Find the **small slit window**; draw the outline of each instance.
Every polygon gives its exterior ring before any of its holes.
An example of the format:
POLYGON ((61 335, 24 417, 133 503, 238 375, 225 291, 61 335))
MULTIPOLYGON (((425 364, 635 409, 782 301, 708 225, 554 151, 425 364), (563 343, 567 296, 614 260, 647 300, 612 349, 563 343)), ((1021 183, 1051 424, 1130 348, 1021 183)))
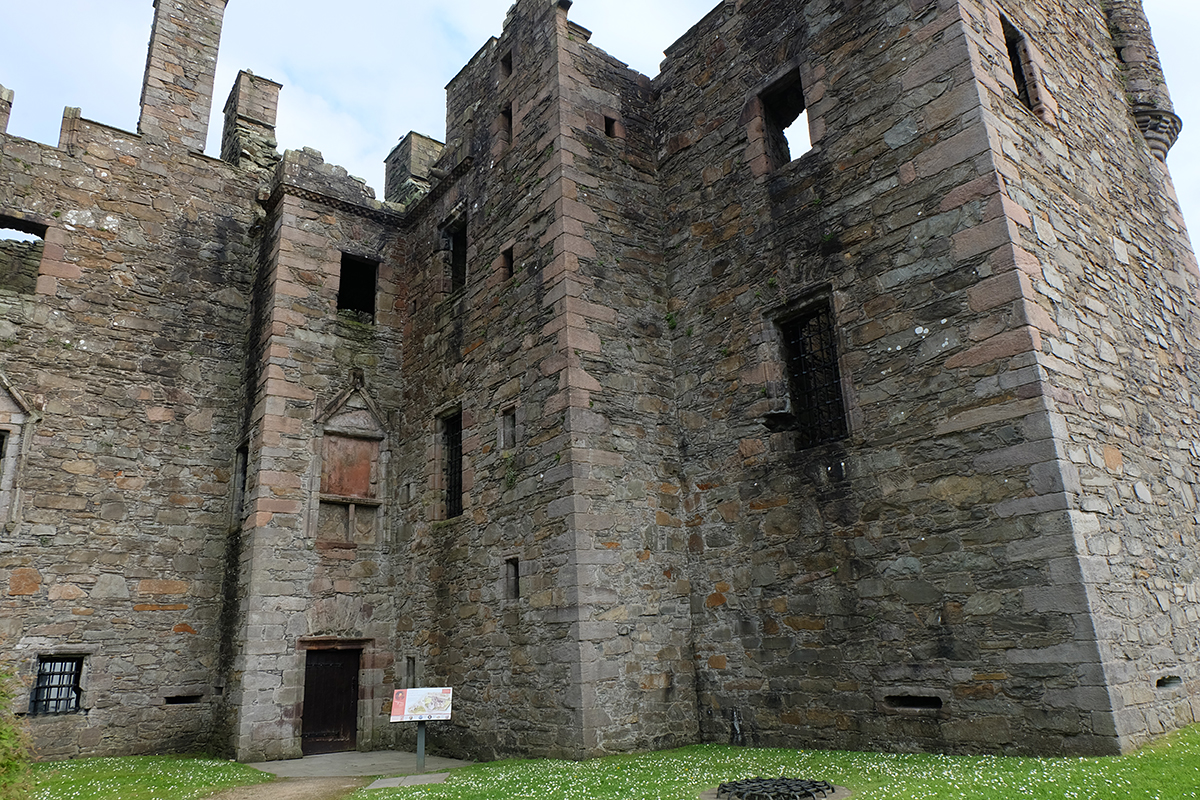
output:
POLYGON ((506 78, 511 76, 513 72, 513 55, 511 50, 502 55, 499 62, 501 77, 506 78))
POLYGON ((1023 105, 1032 110, 1033 106, 1030 93, 1028 70, 1027 45, 1024 35, 1006 18, 1001 16, 1002 29, 1004 33, 1007 52, 1010 63, 1011 73, 1016 85, 1017 95, 1023 105))
POLYGON ((29 714, 34 716, 61 714, 76 712, 81 709, 83 664, 85 659, 81 656, 46 656, 39 658, 36 682, 30 699, 29 714))
POLYGON ((614 117, 605 116, 605 135, 609 138, 616 138, 618 135, 617 121, 614 117))
POLYGON ((516 409, 508 409, 502 412, 500 420, 500 446, 502 450, 508 450, 513 449, 516 445, 516 409))
POLYGON ((344 313, 363 323, 373 323, 375 318, 378 262, 343 254, 341 264, 340 282, 337 303, 338 313, 344 313))
POLYGON ((779 168, 811 149, 811 140, 802 84, 798 68, 787 74, 760 95, 763 114, 763 125, 767 154, 773 168, 779 168))
POLYGON ((511 145, 513 138, 513 120, 514 116, 513 105, 510 103, 501 109, 499 124, 499 131, 502 141, 506 144, 511 145))
POLYGON ((923 712, 934 712, 943 709, 943 702, 940 697, 929 695, 893 695, 885 697, 885 705, 894 710, 899 710, 923 712))
POLYGON ((446 519, 452 519, 463 515, 463 486, 462 445, 463 419, 461 410, 444 418, 442 423, 443 455, 446 519))
POLYGON ((192 695, 178 695, 165 697, 165 705, 192 705, 202 703, 203 695, 197 694, 192 695))
POLYGON ((28 295, 36 294, 37 281, 44 252, 44 243, 47 227, 9 216, 0 215, 0 289, 5 289, 28 295))
POLYGON ((519 559, 514 557, 506 560, 505 565, 505 592, 506 598, 511 600, 520 598, 520 566, 519 559))
POLYGON ((847 430, 832 310, 828 301, 804 309, 800 314, 782 322, 779 326, 783 341, 785 362, 791 398, 792 424, 797 433, 800 446, 805 447, 846 438, 847 430))
POLYGON ((515 272, 514 248, 508 248, 501 253, 503 275, 506 279, 514 276, 515 272))

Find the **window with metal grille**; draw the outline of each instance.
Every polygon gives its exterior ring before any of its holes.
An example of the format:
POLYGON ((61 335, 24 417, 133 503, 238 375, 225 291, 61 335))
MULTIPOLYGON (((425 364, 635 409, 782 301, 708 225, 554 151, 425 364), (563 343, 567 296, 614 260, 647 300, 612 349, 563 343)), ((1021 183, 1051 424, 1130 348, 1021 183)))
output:
POLYGON ((794 425, 801 446, 809 446, 845 438, 847 430, 838 363, 836 341, 832 312, 828 302, 806 309, 799 315, 781 323, 792 403, 794 425))
POLYGON ((81 682, 84 660, 82 656, 48 656, 39 658, 37 679, 32 694, 29 710, 29 715, 44 715, 68 713, 80 710, 82 693, 81 682))
POLYGON ((444 480, 446 495, 446 518, 451 519, 462 515, 463 511, 462 493, 463 489, 462 454, 462 413, 458 412, 443 419, 444 480))

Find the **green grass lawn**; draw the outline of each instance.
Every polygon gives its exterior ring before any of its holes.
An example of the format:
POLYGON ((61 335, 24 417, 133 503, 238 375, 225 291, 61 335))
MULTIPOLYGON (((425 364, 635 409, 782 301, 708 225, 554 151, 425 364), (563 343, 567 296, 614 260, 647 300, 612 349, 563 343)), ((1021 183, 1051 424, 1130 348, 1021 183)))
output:
POLYGON ((272 776, 234 762, 219 759, 164 756, 137 756, 120 758, 96 758, 37 763, 33 767, 34 789, 30 796, 34 800, 189 800, 204 797, 220 789, 274 780, 272 776))
MULTIPOLYGON (((1044 759, 885 754, 738 748, 703 744, 659 753, 611 757, 587 761, 517 760, 481 764, 454 771, 445 785, 355 792, 350 800, 675 800, 695 800, 701 791, 726 781, 758 776, 786 776, 823 780, 854 789, 856 800, 1183 800, 1200 797, 1200 726, 1195 726, 1127 757, 1080 759, 1076 758, 1044 759)), ((239 764, 216 759, 172 757, 129 757, 50 762, 34 765, 34 800, 193 800, 226 787, 270 781, 270 776, 239 764)))
POLYGON ((884 754, 739 748, 703 745, 644 755, 611 757, 583 762, 536 760, 494 762, 456 770, 444 785, 356 792, 352 800, 385 800, 407 798, 426 800, 485 800, 531 798, 545 800, 695 800, 700 792, 726 781, 759 776, 784 776, 823 780, 855 790, 855 800, 1175 800, 1200 797, 1200 725, 1131 755, 1118 758, 1073 758, 1045 759, 884 754))

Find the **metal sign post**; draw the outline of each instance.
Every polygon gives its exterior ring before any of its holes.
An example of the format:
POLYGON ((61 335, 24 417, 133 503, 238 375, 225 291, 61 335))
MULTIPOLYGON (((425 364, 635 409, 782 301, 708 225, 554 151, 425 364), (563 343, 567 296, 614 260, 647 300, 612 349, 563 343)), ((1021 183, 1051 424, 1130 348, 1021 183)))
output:
POLYGON ((449 688, 420 688, 395 691, 392 704, 391 722, 417 722, 417 773, 423 775, 425 768, 426 722, 433 720, 447 721, 451 719, 453 690, 449 688))

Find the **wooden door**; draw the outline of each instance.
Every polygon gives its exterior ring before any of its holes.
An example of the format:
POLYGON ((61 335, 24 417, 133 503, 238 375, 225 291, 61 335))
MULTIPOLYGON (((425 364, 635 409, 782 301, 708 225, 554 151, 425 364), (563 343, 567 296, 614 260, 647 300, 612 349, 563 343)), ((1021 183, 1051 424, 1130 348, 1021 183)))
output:
POLYGON ((302 718, 302 752, 306 755, 354 750, 356 746, 358 691, 358 679, 362 650, 307 650, 305 688, 302 718))

